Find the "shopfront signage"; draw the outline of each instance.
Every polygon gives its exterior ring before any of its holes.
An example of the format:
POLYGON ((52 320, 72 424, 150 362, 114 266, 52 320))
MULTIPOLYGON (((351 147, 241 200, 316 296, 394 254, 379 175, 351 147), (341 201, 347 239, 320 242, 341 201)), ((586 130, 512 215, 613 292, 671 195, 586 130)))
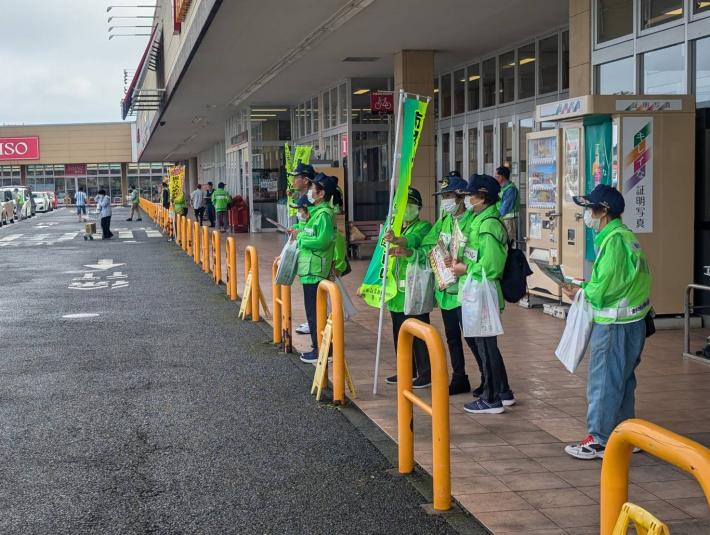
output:
POLYGON ((615 110, 623 112, 651 112, 674 111, 682 111, 682 100, 678 99, 652 100, 621 99, 615 101, 615 110))
POLYGON ((623 221, 633 233, 652 233, 653 227, 653 117, 624 117, 622 125, 623 136, 622 143, 623 156, 622 167, 622 188, 626 206, 623 216, 623 221))
POLYGON ((586 113, 586 103, 584 97, 580 97, 539 105, 537 109, 539 119, 561 115, 580 115, 586 113))
POLYGON ((341 154, 343 157, 347 157, 348 153, 348 144, 349 140, 347 135, 341 135, 341 140, 340 138, 341 144, 341 154))
POLYGON ((18 138, 0 138, 0 160, 36 160, 40 159, 39 137, 22 137, 18 138))
POLYGON ((376 92, 378 91, 370 93, 370 106, 372 114, 394 114, 394 93, 376 92))
POLYGON ((65 164, 65 176, 83 176, 87 175, 87 164, 65 164))

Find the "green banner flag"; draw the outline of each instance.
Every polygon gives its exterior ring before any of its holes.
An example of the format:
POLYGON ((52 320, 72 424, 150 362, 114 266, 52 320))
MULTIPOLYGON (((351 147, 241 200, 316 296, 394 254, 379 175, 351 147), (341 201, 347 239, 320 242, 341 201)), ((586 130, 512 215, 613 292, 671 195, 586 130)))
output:
MULTIPOLYGON (((293 188, 293 176, 290 175, 299 163, 309 164, 312 149, 312 146, 308 145, 300 145, 295 147, 294 155, 292 156, 290 147, 288 143, 284 143, 285 168, 287 181, 287 191, 289 196, 293 188)), ((296 215, 296 210, 289 207, 288 212, 290 216, 296 215)))
MULTIPOLYGON (((414 160, 419 142, 428 104, 415 98, 407 98, 403 105, 403 117, 401 155, 399 170, 399 177, 393 199, 393 204, 387 220, 391 222, 392 231, 397 237, 401 233, 404 214, 406 208, 414 160)), ((381 304, 382 281, 385 267, 385 254, 384 227, 378 239, 376 248, 362 284, 358 292, 369 306, 379 308, 381 304)), ((385 289, 385 302, 391 299, 397 294, 397 284, 393 274, 395 257, 389 256, 385 289)))
MULTIPOLYGON (((584 194, 589 194, 598 184, 612 185, 612 121, 609 115, 598 115, 586 118, 584 122, 585 144, 585 189, 584 194)), ((594 231, 585 227, 585 259, 593 262, 597 256, 594 247, 594 231)))

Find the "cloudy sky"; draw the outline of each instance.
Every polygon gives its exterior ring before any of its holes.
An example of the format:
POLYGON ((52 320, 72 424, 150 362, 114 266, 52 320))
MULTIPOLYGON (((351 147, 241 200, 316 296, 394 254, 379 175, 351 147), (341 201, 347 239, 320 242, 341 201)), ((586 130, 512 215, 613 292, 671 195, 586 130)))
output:
MULTIPOLYGON (((111 5, 154 5, 154 0, 0 0, 0 124, 34 124, 121 121, 119 106, 123 93, 123 68, 135 69, 147 42, 148 37, 125 37, 108 40, 108 15, 152 15, 152 9, 114 9, 108 14, 105 9, 111 5)), ((150 19, 120 19, 111 21, 111 25, 150 25, 150 19)), ((113 31, 129 33, 148 33, 148 28, 121 28, 113 31)))

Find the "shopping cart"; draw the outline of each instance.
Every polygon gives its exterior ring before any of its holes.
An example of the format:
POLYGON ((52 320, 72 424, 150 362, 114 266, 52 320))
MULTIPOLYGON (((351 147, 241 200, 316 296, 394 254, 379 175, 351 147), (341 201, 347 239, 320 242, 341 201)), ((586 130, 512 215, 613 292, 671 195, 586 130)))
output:
POLYGON ((88 213, 85 220, 85 233, 83 237, 84 241, 90 240, 94 239, 93 235, 97 232, 97 227, 96 223, 97 219, 96 220, 95 214, 88 213))

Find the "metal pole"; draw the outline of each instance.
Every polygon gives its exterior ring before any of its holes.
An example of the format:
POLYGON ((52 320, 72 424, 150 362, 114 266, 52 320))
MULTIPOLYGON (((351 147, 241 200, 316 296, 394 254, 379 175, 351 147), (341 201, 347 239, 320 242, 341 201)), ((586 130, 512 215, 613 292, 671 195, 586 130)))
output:
MULTIPOLYGON (((388 212, 384 230, 385 234, 389 229, 391 224, 391 213, 394 196, 396 176, 397 176, 397 164, 399 153, 399 148, 400 126, 403 102, 405 93, 403 89, 400 89, 395 129, 395 141, 393 149, 392 165, 389 196, 388 212)), ((386 281, 389 256, 389 242, 385 242, 385 253, 383 267, 380 307, 379 314, 375 366, 373 384, 373 394, 377 395, 377 387, 379 371, 379 364, 381 351, 382 333, 384 314, 386 281)))

